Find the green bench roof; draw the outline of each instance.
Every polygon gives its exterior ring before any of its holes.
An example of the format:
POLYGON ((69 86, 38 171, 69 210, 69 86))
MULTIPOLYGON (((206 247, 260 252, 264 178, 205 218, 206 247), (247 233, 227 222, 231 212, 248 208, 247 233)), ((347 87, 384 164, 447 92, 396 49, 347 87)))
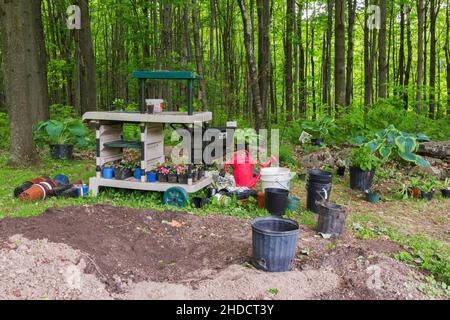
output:
POLYGON ((134 78, 141 79, 149 79, 170 80, 191 80, 200 79, 201 77, 189 71, 136 71, 132 74, 134 78))

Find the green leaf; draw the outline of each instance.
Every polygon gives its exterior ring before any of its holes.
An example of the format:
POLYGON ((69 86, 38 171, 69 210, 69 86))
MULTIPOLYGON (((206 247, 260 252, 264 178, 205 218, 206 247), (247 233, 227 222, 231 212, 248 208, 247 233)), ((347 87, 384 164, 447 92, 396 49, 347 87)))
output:
POLYGON ((383 161, 387 161, 389 158, 392 152, 393 147, 391 146, 382 146, 379 151, 383 161))
POLYGON ((374 152, 379 149, 382 145, 382 141, 376 140, 378 141, 372 141, 367 144, 368 148, 369 147, 372 152, 374 152))
POLYGON ((431 164, 422 157, 418 155, 414 155, 416 156, 416 160, 415 162, 418 166, 427 167, 431 167, 431 164))
POLYGON ((412 153, 416 151, 418 146, 417 140, 416 139, 409 136, 400 136, 395 139, 395 142, 400 152, 408 153, 412 153))
POLYGON ((62 133, 64 129, 64 125, 62 123, 55 121, 51 121, 47 124, 46 129, 46 131, 50 138, 51 139, 53 140, 58 138, 62 133))

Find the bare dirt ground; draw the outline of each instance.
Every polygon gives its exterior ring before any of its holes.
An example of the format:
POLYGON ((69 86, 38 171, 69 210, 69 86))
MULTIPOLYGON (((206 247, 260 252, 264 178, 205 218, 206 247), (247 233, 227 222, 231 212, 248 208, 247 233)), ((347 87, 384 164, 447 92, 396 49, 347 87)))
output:
POLYGON ((207 217, 199 217, 185 213, 159 212, 102 206, 84 206, 61 209, 51 209, 39 217, 20 219, 7 218, 0 221, 0 299, 417 299, 424 298, 416 286, 420 283, 420 274, 389 256, 399 250, 398 245, 385 241, 361 241, 347 233, 338 241, 322 239, 306 227, 301 227, 295 271, 275 274, 261 272, 250 267, 251 247, 251 230, 249 221, 230 217, 211 215, 207 217))

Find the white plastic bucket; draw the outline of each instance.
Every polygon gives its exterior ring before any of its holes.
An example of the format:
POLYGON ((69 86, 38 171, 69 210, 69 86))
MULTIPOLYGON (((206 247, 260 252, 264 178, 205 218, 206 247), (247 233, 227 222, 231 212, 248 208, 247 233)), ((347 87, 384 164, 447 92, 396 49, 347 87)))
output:
POLYGON ((261 170, 261 174, 262 190, 269 188, 274 188, 290 190, 290 181, 292 177, 290 170, 286 168, 281 168, 271 167, 269 168, 265 168, 261 170))

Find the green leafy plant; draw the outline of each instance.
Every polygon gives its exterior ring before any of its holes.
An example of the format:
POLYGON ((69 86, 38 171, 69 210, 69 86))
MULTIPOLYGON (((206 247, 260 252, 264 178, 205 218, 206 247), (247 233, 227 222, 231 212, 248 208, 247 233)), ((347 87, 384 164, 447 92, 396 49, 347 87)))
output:
POLYGON ((35 139, 38 144, 41 145, 44 143, 51 144, 70 144, 80 146, 86 146, 89 142, 87 137, 88 133, 87 129, 81 121, 80 119, 69 118, 61 121, 57 120, 52 120, 45 122, 41 122, 37 127, 35 131, 35 139))
POLYGON ((355 138, 354 141, 361 144, 362 143, 369 147, 372 152, 378 153, 381 157, 383 162, 390 160, 393 157, 412 163, 419 166, 430 167, 430 163, 419 155, 415 154, 418 150, 419 146, 418 140, 423 141, 429 140, 427 136, 423 134, 410 134, 397 130, 392 124, 389 127, 376 133, 373 139, 367 142, 360 138, 355 138))
POLYGON ((421 180, 418 186, 418 187, 422 192, 427 193, 434 191, 437 187, 438 187, 439 183, 436 177, 430 177, 430 178, 423 180, 421 180))
POLYGON ((249 128, 247 129, 238 129, 235 131, 234 138, 237 143, 243 143, 251 145, 255 145, 258 143, 259 137, 259 136, 254 129, 249 128))
POLYGON ((445 181, 440 183, 440 188, 443 190, 450 190, 450 178, 446 178, 448 179, 445 179, 445 181))
POLYGON ((370 171, 374 170, 379 166, 381 162, 380 160, 372 151, 368 146, 364 145, 359 148, 357 148, 352 151, 352 155, 351 160, 352 166, 359 168, 364 171, 370 171))
POLYGON ((309 121, 304 121, 302 124, 302 129, 313 135, 316 138, 323 138, 329 134, 332 130, 336 128, 336 126, 333 119, 327 116, 321 116, 315 121, 307 120, 309 121))

